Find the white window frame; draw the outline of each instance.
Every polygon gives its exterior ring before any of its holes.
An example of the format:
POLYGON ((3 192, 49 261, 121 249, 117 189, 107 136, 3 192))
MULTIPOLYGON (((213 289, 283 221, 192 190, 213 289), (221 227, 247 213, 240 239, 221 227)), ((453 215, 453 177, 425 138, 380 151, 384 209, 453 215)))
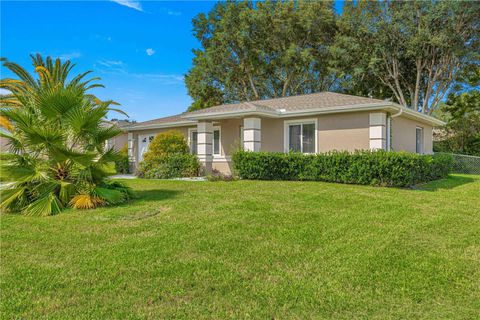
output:
MULTIPOLYGON (((222 153, 221 133, 221 127, 219 126, 215 126, 213 127, 212 136, 212 155, 216 158, 220 158, 222 153), (219 153, 214 153, 214 136, 213 138, 214 133, 213 132, 215 131, 219 131, 219 153)), ((188 137, 187 142, 190 149, 191 152, 191 141, 192 133, 198 131, 197 128, 189 128, 188 131, 188 137)), ((197 139, 197 144, 198 142, 198 137, 197 139)), ((197 149, 198 151, 198 146, 197 149)))
MULTIPOLYGON (((289 148, 289 126, 292 125, 302 125, 301 128, 301 132, 303 137, 303 125, 306 124, 314 124, 315 126, 315 153, 318 153, 318 119, 316 118, 310 118, 306 119, 284 120, 284 152, 288 153, 290 151, 289 148)), ((301 148, 303 152, 303 138, 302 136, 301 143, 301 148)), ((307 154, 309 153, 305 153, 303 154, 307 154)))
MULTIPOLYGON (((194 154, 191 152, 193 151, 191 147, 191 143, 192 135, 193 132, 198 132, 197 128, 189 128, 188 131, 188 136, 187 141, 190 151, 190 153, 194 154)), ((197 137, 197 145, 198 143, 198 135, 197 137)), ((197 152, 198 150, 198 145, 197 147, 197 152)))
POLYGON ((416 126, 415 131, 415 148, 416 153, 420 154, 424 154, 424 128, 419 126, 416 126), (421 133, 420 140, 420 149, 421 150, 417 151, 417 130, 419 130, 419 128, 421 133))
POLYGON ((212 155, 216 158, 217 158, 221 157, 222 151, 222 144, 221 135, 222 137, 221 131, 221 127, 219 126, 215 126, 213 127, 212 136, 212 155), (214 146, 214 131, 219 131, 219 153, 215 153, 214 146))

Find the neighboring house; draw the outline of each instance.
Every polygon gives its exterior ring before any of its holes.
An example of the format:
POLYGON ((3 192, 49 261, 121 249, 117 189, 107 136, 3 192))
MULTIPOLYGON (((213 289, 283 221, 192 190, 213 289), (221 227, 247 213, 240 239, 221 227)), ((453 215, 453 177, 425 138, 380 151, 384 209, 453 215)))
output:
POLYGON ((434 126, 444 125, 442 121, 391 102, 329 92, 223 105, 163 118, 137 123, 128 127, 129 155, 133 167, 143 160, 143 155, 155 135, 161 132, 174 129, 184 133, 193 153, 196 153, 207 172, 213 169, 226 173, 232 172, 231 155, 237 147, 242 146, 245 150, 260 151, 317 153, 335 150, 344 150, 348 151, 381 149, 422 153, 432 153, 432 130, 434 126))
POLYGON ((120 151, 128 142, 128 137, 126 129, 128 126, 132 125, 132 123, 125 120, 110 120, 112 121, 105 122, 105 126, 117 125, 119 128, 123 130, 123 133, 122 133, 111 139, 107 140, 105 144, 106 148, 110 148, 113 147, 115 151, 120 151))

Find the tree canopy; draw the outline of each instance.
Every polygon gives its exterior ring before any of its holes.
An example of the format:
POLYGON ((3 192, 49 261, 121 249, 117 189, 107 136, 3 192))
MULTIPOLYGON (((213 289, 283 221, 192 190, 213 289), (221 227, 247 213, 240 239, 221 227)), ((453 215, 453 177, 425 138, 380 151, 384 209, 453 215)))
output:
POLYGON ((465 70, 479 63, 479 26, 480 2, 434 1, 364 1, 346 2, 341 15, 334 14, 332 2, 303 1, 261 2, 233 1, 216 4, 208 14, 200 14, 193 19, 194 34, 201 44, 201 48, 194 50, 193 66, 185 78, 188 91, 194 101, 190 109, 205 108, 216 104, 286 96, 321 91, 337 91, 391 100, 424 113, 431 113, 462 80, 459 75, 465 70))
POLYGON ((193 20, 194 34, 203 47, 194 51, 193 67, 185 77, 187 88, 194 101, 192 109, 204 108, 221 103, 285 96, 326 90, 330 90, 335 86, 336 78, 329 70, 328 62, 330 54, 328 48, 334 42, 335 28, 335 20, 332 2, 280 2, 268 1, 264 3, 240 2, 217 3, 208 14, 200 14, 193 20))

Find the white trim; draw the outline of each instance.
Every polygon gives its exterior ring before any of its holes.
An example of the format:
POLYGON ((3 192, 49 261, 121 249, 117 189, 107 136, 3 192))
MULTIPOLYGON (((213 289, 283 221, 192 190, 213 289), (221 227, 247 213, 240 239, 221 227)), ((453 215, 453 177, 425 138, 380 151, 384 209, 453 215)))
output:
MULTIPOLYGON (((289 152, 289 134, 288 130, 290 125, 301 124, 299 125, 308 124, 315 124, 315 153, 318 153, 318 143, 319 145, 318 136, 318 118, 309 118, 307 119, 300 119, 288 120, 284 120, 284 152, 289 152)), ((303 150, 303 137, 301 140, 302 148, 303 150)), ((303 130, 303 125, 302 127, 302 132, 303 130)))
POLYGON ((150 129, 158 129, 174 127, 193 126, 197 125, 197 121, 185 120, 186 121, 169 122, 158 124, 143 125, 139 124, 135 126, 122 128, 126 131, 136 131, 150 129))
POLYGON ((231 156, 214 156, 213 158, 213 162, 219 163, 224 162, 231 162, 231 156))
MULTIPOLYGON (((195 132, 197 132, 198 135, 198 130, 197 128, 188 128, 188 132, 187 143, 189 147, 190 151, 191 154, 192 153, 191 142, 192 133, 195 132)), ((197 153, 194 154, 197 155, 198 155, 198 136, 197 137, 197 153)))

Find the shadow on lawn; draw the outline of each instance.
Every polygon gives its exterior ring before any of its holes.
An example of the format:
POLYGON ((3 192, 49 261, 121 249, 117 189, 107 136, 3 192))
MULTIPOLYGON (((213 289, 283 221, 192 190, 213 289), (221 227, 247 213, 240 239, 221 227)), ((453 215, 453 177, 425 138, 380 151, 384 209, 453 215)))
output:
POLYGON ((466 176, 450 175, 448 178, 430 182, 425 184, 420 185, 414 190, 425 191, 435 191, 443 189, 449 190, 470 183, 480 180, 473 177, 466 176))
POLYGON ((182 191, 175 190, 161 189, 151 189, 147 190, 135 190, 134 192, 136 201, 140 200, 141 201, 158 201, 165 200, 177 197, 182 191))

